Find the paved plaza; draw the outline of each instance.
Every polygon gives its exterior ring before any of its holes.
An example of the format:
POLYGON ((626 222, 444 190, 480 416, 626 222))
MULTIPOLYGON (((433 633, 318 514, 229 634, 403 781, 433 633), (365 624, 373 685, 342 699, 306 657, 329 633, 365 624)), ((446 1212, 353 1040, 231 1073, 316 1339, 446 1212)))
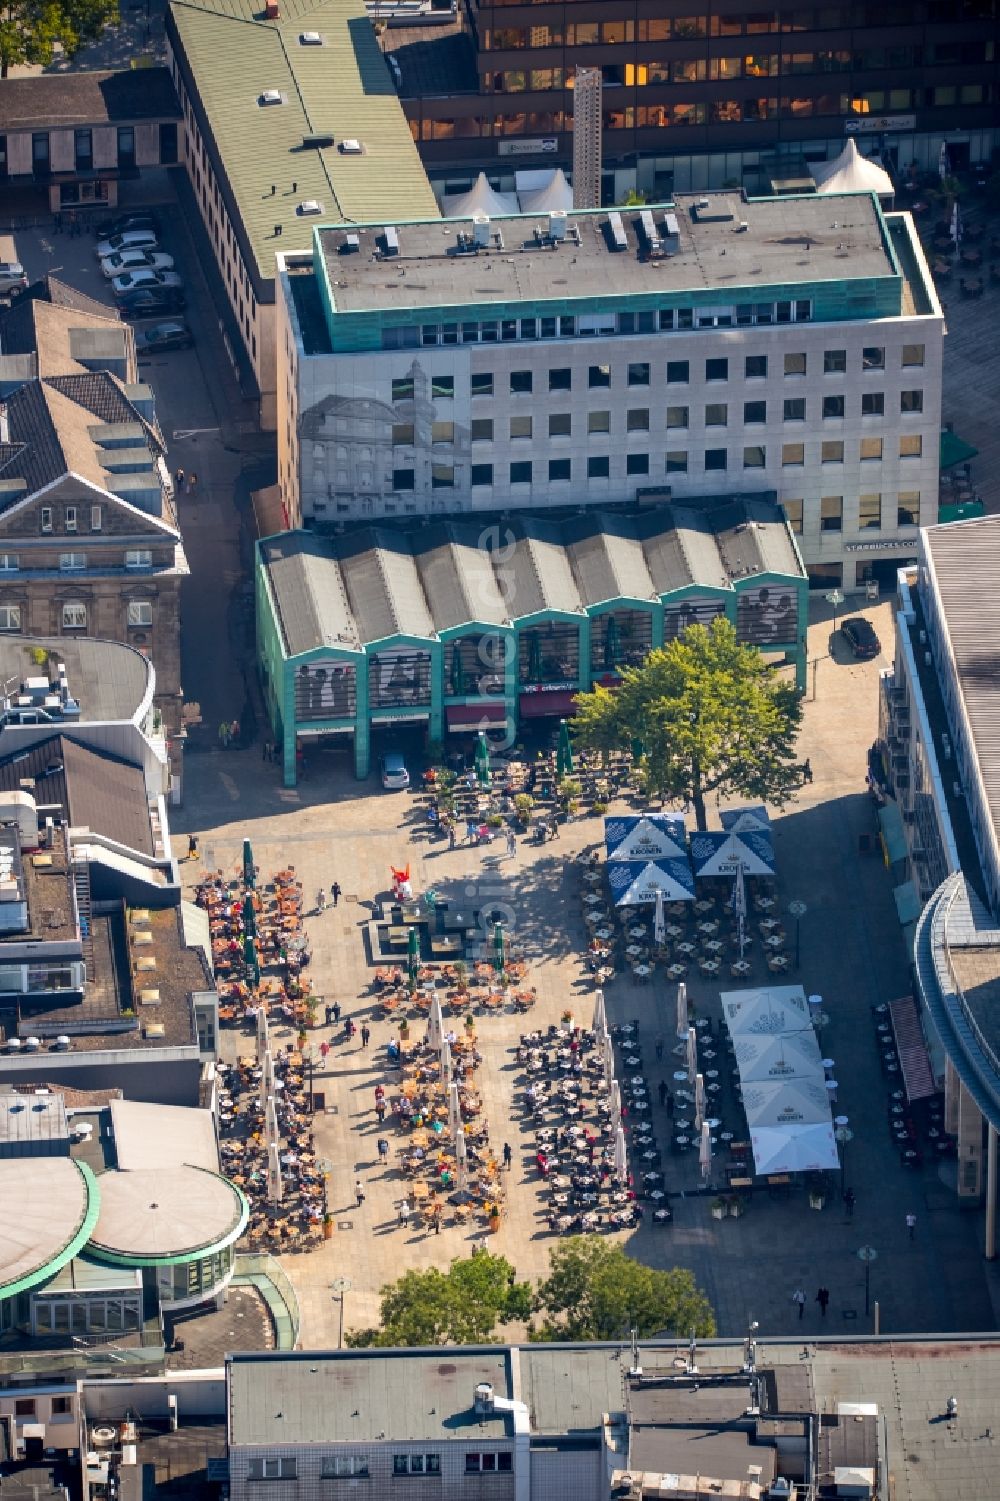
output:
MULTIPOLYGON (((961 1211, 946 1179, 953 1165, 904 1170, 887 1128, 887 1086, 880 1069, 871 1009, 910 990, 908 967, 888 873, 877 856, 859 854, 858 835, 873 828, 873 811, 864 789, 865 754, 876 733, 876 674, 887 664, 849 662, 827 619, 812 626, 810 687, 800 752, 811 761, 815 779, 774 823, 780 905, 804 900, 800 967, 786 978, 824 996, 823 1051, 836 1060, 840 1105, 854 1129, 846 1173, 858 1199, 853 1221, 834 1203, 813 1212, 801 1191, 779 1200, 757 1190, 744 1217, 716 1222, 709 1213, 713 1193, 700 1193, 695 1159, 663 1156, 675 1223, 620 1233, 631 1254, 655 1266, 690 1266, 713 1302, 721 1334, 739 1334, 752 1315, 765 1333, 793 1333, 800 1325, 790 1294, 801 1285, 807 1295, 803 1333, 822 1327, 814 1292, 822 1283, 831 1290, 828 1333, 865 1332, 864 1269, 856 1254, 864 1243, 877 1249, 871 1284, 884 1331, 966 1331, 993 1328, 992 1271, 981 1258, 982 1214, 961 1211), (912 1243, 904 1225, 909 1211, 918 1217, 912 1243)), ((509 904, 511 937, 528 960, 539 1000, 529 1022, 512 1012, 477 1019, 484 1064, 478 1077, 495 1151, 507 1140, 514 1150, 507 1214, 491 1245, 514 1261, 520 1276, 543 1277, 553 1241, 543 1221, 545 1200, 522 1126, 524 1080, 511 1052, 524 1028, 556 1022, 567 1007, 589 1024, 594 990, 580 959, 585 945, 579 853, 601 841, 600 819, 580 818, 544 847, 520 844, 516 857, 484 868, 483 852, 425 842, 410 794, 383 794, 374 781, 360 787, 348 776, 343 756, 314 757, 308 781, 287 790, 257 749, 190 757, 187 805, 174 824, 200 833, 204 866, 236 867, 243 837, 250 834, 262 873, 293 863, 311 908, 317 887, 339 881, 344 893, 338 908, 309 918, 315 991, 361 1021, 372 1007, 370 964, 362 937, 372 897, 388 888, 390 864, 411 862, 414 890, 509 904)), ((407 1180, 377 1162, 374 1086, 381 1079, 390 1095, 395 1076, 385 1071, 385 1045, 394 1030, 388 1021, 373 1020, 370 1047, 337 1039, 315 1084, 327 1107, 316 1119, 317 1151, 332 1162, 331 1201, 338 1227, 331 1242, 285 1262, 300 1298, 306 1347, 337 1342, 342 1312, 348 1328, 376 1322, 379 1287, 409 1267, 428 1267, 468 1253, 482 1229, 445 1224, 439 1235, 397 1225, 407 1180), (342 1310, 331 1284, 339 1277, 351 1281, 342 1310), (359 1210, 353 1201, 356 1177, 364 1181, 367 1200, 359 1210)), ((676 991, 658 978, 642 988, 619 976, 605 989, 610 1021, 639 1020, 646 1073, 655 1091, 661 1071, 653 1050, 657 1034, 667 1038, 662 1073, 671 1074, 676 991)), ((719 989, 694 976, 688 988, 699 1014, 719 1019, 719 989)), ((224 1032, 226 1056, 252 1050, 249 1033, 224 1032)), ((884 642, 891 640, 890 605, 884 602, 870 611, 884 642)), ((653 1097, 657 1140, 666 1149, 671 1126, 653 1097)), ((321 1027, 310 1040, 333 1039, 333 1030, 321 1027)))

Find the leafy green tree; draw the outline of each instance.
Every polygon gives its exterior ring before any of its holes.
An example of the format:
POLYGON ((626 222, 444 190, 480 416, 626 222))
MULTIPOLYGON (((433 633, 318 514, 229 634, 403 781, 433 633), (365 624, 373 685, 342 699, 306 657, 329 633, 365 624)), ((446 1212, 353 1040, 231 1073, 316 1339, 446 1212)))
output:
POLYGON ((380 1327, 348 1333, 347 1343, 353 1347, 377 1346, 408 1347, 492 1342, 497 1323, 528 1319, 533 1302, 529 1284, 516 1282, 514 1268, 505 1258, 479 1251, 469 1258, 454 1259, 446 1273, 434 1267, 424 1271, 407 1271, 397 1282, 381 1287, 380 1327))
POLYGON ((706 829, 705 801, 709 795, 739 795, 782 806, 802 784, 802 766, 795 759, 795 742, 801 719, 801 703, 794 685, 779 678, 756 649, 739 643, 732 623, 720 615, 709 626, 695 625, 661 649, 653 650, 640 666, 624 669, 615 692, 599 686, 577 698, 572 730, 580 744, 597 750, 629 749, 637 739, 644 746, 644 767, 651 794, 692 804, 699 830, 706 829))
POLYGON ((60 44, 65 55, 70 59, 84 46, 98 38, 107 25, 117 21, 119 13, 117 0, 0 0, 0 77, 6 78, 12 66, 27 64, 47 66, 53 61, 56 44, 60 44))
POLYGON ((693 1333, 702 1338, 715 1334, 715 1322, 710 1303, 698 1287, 691 1272, 680 1268, 656 1270, 632 1259, 621 1246, 597 1236, 579 1236, 562 1241, 551 1252, 549 1277, 538 1288, 536 1305, 543 1315, 543 1323, 531 1334, 535 1341, 618 1340, 634 1328, 640 1337, 650 1337, 663 1332, 685 1337, 693 1333))

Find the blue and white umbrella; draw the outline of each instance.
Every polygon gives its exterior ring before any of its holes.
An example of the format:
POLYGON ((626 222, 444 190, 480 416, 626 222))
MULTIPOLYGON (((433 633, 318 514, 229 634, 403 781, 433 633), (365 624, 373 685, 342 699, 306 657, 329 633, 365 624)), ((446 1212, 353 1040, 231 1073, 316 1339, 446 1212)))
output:
POLYGON ((766 807, 762 804, 738 808, 720 810, 720 819, 723 829, 729 832, 742 833, 746 831, 770 832, 771 826, 770 820, 766 807))
POLYGON ((643 862, 622 861, 609 863, 607 868, 610 887, 616 906, 625 906, 655 903, 657 891, 662 891, 664 900, 669 902, 693 900, 695 895, 694 879, 688 861, 680 859, 643 862))
POLYGON ((748 830, 741 833, 709 831, 692 834, 690 841, 691 856, 696 877, 734 877, 738 869, 742 869, 745 876, 765 876, 774 874, 775 862, 773 846, 769 835, 762 832, 748 830))
POLYGON ((647 861, 686 857, 684 818, 679 814, 651 814, 641 816, 618 816, 605 819, 605 843, 608 861, 647 861))

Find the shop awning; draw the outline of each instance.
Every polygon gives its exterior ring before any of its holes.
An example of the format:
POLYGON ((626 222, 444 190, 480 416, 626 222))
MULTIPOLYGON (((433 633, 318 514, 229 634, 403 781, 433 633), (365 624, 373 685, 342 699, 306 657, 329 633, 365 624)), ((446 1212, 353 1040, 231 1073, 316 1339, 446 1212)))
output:
POLYGON ((519 704, 519 711, 521 719, 531 719, 550 716, 562 718, 572 716, 575 708, 575 701, 577 690, 557 690, 550 692, 541 692, 520 695, 519 704))
POLYGON ((906 857, 907 848, 901 815, 897 804, 889 802, 878 812, 881 835, 886 861, 890 866, 906 857))
POLYGON ((453 732, 477 733, 481 730, 506 728, 506 706, 504 700, 498 701, 479 700, 473 703, 465 705, 446 705, 445 710, 447 729, 453 732))
POLYGON ((945 470, 969 461, 978 455, 979 450, 949 429, 941 431, 940 440, 940 469, 945 470))
POLYGON ((915 885, 911 880, 895 887, 893 894, 900 923, 904 927, 916 921, 921 909, 921 903, 915 885))
POLYGON ((896 1042, 907 1100, 911 1102, 930 1097, 936 1090, 932 1072, 915 1002, 913 996, 906 996, 889 1004, 890 1018, 896 1042))

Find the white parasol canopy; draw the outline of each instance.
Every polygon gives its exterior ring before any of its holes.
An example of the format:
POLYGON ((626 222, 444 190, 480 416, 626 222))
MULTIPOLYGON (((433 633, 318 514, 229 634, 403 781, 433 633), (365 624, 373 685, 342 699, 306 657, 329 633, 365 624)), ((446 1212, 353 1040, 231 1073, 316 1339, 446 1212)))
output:
POLYGON ((881 198, 891 198, 895 191, 889 174, 880 166, 862 155, 853 136, 849 136, 841 153, 835 158, 812 166, 811 171, 818 193, 829 194, 861 193, 874 192, 881 198))
POLYGON ((697 1036, 695 1027, 689 1027, 687 1037, 687 1067, 689 1083, 694 1087, 698 1071, 697 1058, 697 1036))
POLYGON ((516 172, 515 179, 521 213, 532 214, 559 211, 570 211, 573 207, 573 194, 572 189, 562 169, 557 167, 548 171, 536 170, 516 172))
POLYGON ((695 1127, 700 1130, 705 1118, 705 1088, 704 1075, 698 1072, 695 1079, 695 1127))
POLYGON ((605 1079, 610 1089, 615 1079, 614 1054, 613 1047, 610 1036, 606 1034, 604 1039, 603 1060, 605 1079))
POLYGON ((280 1152, 277 1143, 270 1145, 268 1152, 267 1193, 267 1202, 276 1205, 281 1203, 283 1198, 283 1179, 280 1160, 280 1152))
POLYGON ((686 835, 684 819, 681 814, 650 814, 641 815, 615 815, 604 819, 604 831, 607 860, 613 861, 649 862, 663 860, 686 859, 686 835))
POLYGON ((767 1127, 751 1130, 751 1143, 757 1172, 763 1174, 838 1169, 839 1162, 832 1124, 828 1123, 787 1127, 767 1127))
POLYGON ((655 897, 655 906, 653 930, 654 941, 657 946, 662 946, 665 941, 665 909, 663 893, 661 889, 657 889, 655 897))
POLYGON ((429 1012, 426 1039, 429 1046, 436 1051, 440 1049, 444 1034, 443 1029, 443 1018, 440 1001, 436 991, 432 998, 429 1012))
POLYGON ((462 1127, 462 1120, 460 1103, 459 1088, 457 1082, 452 1082, 448 1088, 448 1124, 449 1134, 454 1142, 458 1132, 462 1127))
POLYGON ((757 830, 745 830, 741 832, 708 830, 692 834, 690 842, 691 857, 696 877, 700 878, 721 876, 734 877, 738 867, 742 867, 745 875, 756 876, 772 875, 776 866, 770 833, 757 830))
POLYGON ((614 1147, 614 1173, 619 1182, 624 1182, 627 1177, 627 1151, 624 1130, 620 1122, 615 1132, 614 1147))
POLYGON ((724 830, 739 833, 746 831, 769 832, 771 828, 770 820, 766 807, 762 804, 737 808, 720 810, 720 822, 724 830))
POLYGON ((275 1093, 275 1079, 273 1057, 269 1050, 264 1053, 260 1084, 260 1103, 262 1112, 266 1110, 267 1102, 275 1093))
POLYGON ((450 1085, 453 1076, 452 1055, 450 1046, 447 1040, 443 1040, 440 1049, 440 1069, 441 1079, 446 1087, 450 1085))
POLYGON ((466 1140, 464 1127, 460 1126, 455 1136, 455 1147, 458 1193, 463 1194, 468 1193, 468 1164, 466 1140))
POLYGON ((686 1041, 688 1036, 689 1024, 686 983, 682 981, 678 984, 677 999, 677 1013, 676 1030, 678 1038, 686 1041))
POLYGON ((775 1035, 792 1032, 798 1033, 811 1024, 804 989, 799 985, 765 987, 722 993, 721 998, 724 1018, 734 1039, 741 1033, 760 1035, 775 1035))
POLYGON ((620 1122, 621 1116, 621 1097, 620 1088, 617 1080, 612 1079, 609 1088, 609 1105, 612 1122, 616 1123, 620 1122))
POLYGON ((512 195, 502 195, 492 188, 484 172, 480 172, 473 186, 465 194, 447 195, 442 198, 442 208, 444 217, 453 219, 473 217, 479 215, 494 217, 516 214, 518 210, 517 199, 512 195))
POLYGON ((748 1124, 752 1130, 765 1127, 797 1127, 805 1125, 829 1124, 831 1119, 828 1094, 821 1077, 819 1080, 797 1079, 775 1082, 747 1082, 742 1085, 743 1102, 748 1124))
POLYGON ((262 1003, 257 1009, 256 1046, 256 1054, 258 1062, 262 1063, 265 1055, 269 1049, 269 1034, 267 1016, 265 1007, 262 1003))
POLYGON ((702 1121, 699 1146, 699 1164, 702 1178, 706 1180, 710 1177, 712 1157, 711 1129, 707 1121, 702 1121))
POLYGON ((733 1039, 735 1056, 742 1082, 779 1082, 783 1080, 801 1078, 816 1080, 823 1070, 819 1047, 812 1027, 783 1035, 740 1033, 733 1039))
POLYGON ((688 861, 681 859, 662 859, 653 861, 609 861, 607 867, 609 887, 616 906, 651 904, 655 902, 657 892, 661 891, 665 900, 672 902, 694 900, 695 894, 694 881, 688 861))
POLYGON ((280 1143, 280 1135, 277 1118, 275 1101, 273 1097, 267 1100, 265 1111, 265 1136, 268 1147, 280 1143))
POLYGON ((592 1022, 592 1029, 598 1039, 602 1039, 607 1033, 606 1009, 603 990, 599 989, 595 994, 594 1008, 592 1022))

